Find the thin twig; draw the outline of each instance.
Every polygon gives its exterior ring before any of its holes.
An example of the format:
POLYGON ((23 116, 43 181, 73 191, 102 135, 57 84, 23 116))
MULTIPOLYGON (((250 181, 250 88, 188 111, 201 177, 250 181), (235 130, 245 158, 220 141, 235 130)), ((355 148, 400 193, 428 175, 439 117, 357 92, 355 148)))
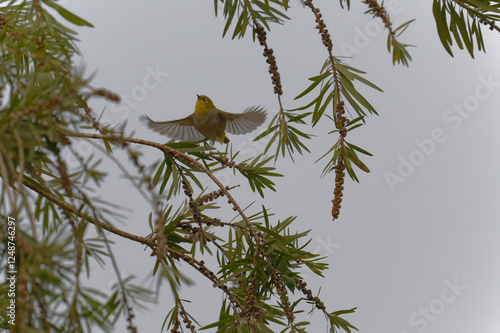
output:
POLYGON ((118 267, 115 256, 114 256, 110 245, 106 235, 104 232, 101 232, 105 244, 115 272, 123 299, 124 306, 126 310, 127 314, 127 319, 129 326, 127 327, 131 333, 137 333, 137 328, 133 325, 133 321, 134 315, 132 311, 133 309, 128 303, 127 296, 125 290, 125 286, 118 267))
POLYGON ((219 281, 215 274, 208 270, 202 263, 179 251, 163 246, 160 250, 157 243, 153 239, 134 235, 99 221, 92 217, 82 212, 75 207, 68 204, 49 193, 40 190, 38 187, 31 183, 29 178, 25 178, 23 184, 29 188, 43 196, 60 207, 101 228, 119 236, 125 238, 138 242, 151 248, 157 256, 166 251, 180 258, 192 266, 210 279, 217 286, 227 294, 229 298, 237 307, 241 309, 241 306, 235 297, 231 292, 228 287, 219 281))
POLYGON ((450 0, 457 4, 461 7, 467 10, 467 12, 471 17, 475 18, 479 18, 479 22, 486 25, 488 25, 491 27, 488 29, 492 30, 494 29, 500 32, 500 27, 496 25, 494 20, 490 20, 486 18, 477 15, 472 12, 473 9, 466 4, 461 1, 457 0, 450 0))

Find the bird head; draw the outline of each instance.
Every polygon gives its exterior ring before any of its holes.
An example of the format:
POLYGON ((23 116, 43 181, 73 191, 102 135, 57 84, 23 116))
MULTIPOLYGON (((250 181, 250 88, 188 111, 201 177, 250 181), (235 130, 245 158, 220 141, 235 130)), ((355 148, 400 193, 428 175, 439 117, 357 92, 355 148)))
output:
POLYGON ((197 95, 197 101, 195 109, 195 111, 198 115, 202 115, 216 108, 214 104, 211 99, 204 95, 197 95))

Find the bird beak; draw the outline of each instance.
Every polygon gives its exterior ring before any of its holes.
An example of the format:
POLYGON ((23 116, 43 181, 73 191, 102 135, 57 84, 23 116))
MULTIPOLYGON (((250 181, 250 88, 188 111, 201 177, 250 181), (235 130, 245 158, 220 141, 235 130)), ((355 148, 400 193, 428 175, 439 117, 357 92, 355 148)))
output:
POLYGON ((200 95, 197 94, 197 98, 200 99, 201 99, 200 95))

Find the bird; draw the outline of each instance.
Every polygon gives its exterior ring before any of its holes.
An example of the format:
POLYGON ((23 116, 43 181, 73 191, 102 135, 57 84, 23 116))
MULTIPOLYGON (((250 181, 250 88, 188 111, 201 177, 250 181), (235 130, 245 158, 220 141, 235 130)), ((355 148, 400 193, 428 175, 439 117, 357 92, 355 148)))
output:
POLYGON ((226 131, 231 134, 239 135, 250 133, 262 124, 267 117, 266 110, 260 106, 254 106, 247 108, 241 113, 229 113, 216 108, 214 104, 210 98, 204 95, 197 95, 197 101, 195 107, 195 111, 190 115, 181 119, 159 122, 151 120, 147 115, 143 115, 139 118, 153 131, 177 140, 192 142, 199 141, 203 139, 205 143, 209 139, 213 145, 217 141, 221 143, 229 143, 230 141, 226 135, 226 131))

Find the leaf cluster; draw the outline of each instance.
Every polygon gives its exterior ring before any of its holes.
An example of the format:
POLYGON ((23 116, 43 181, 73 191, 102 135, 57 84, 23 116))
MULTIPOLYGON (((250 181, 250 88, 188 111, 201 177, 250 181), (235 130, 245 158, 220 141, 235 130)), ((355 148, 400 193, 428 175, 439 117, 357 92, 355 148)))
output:
MULTIPOLYGON (((312 83, 301 93, 295 99, 299 99, 312 94, 316 91, 318 92, 317 96, 309 103, 294 110, 298 111, 312 109, 311 118, 312 126, 315 126, 324 116, 334 122, 336 129, 328 134, 334 134, 344 130, 347 133, 363 125, 365 116, 370 113, 377 114, 375 109, 363 96, 354 85, 355 81, 361 83, 375 90, 382 91, 379 87, 374 84, 362 76, 367 73, 353 67, 343 64, 338 58, 334 57, 334 64, 328 59, 323 66, 319 75, 309 78, 312 83), (344 128, 337 120, 337 110, 341 100, 347 101, 348 105, 356 112, 357 117, 349 121, 344 128), (330 113, 324 113, 329 109, 330 113)), ((339 139, 332 146, 318 161, 323 158, 331 156, 323 171, 323 176, 328 172, 341 160, 346 164, 346 169, 351 178, 358 181, 356 174, 350 162, 366 172, 370 172, 366 166, 359 158, 356 152, 371 156, 369 152, 347 141, 339 135, 339 139)))
MULTIPOLYGON (((87 101, 92 97, 93 91, 84 75, 83 70, 73 67, 73 57, 78 54, 76 32, 66 24, 92 27, 90 23, 67 10, 53 0, 37 1, 1 1, 0 16, 0 89, 2 103, 0 107, 0 173, 1 179, 0 208, 3 221, 8 216, 18 217, 17 233, 18 271, 19 286, 25 285, 28 291, 27 295, 18 294, 19 313, 23 314, 17 323, 19 331, 28 332, 51 331, 56 332, 91 331, 97 327, 109 332, 125 307, 121 298, 116 296, 114 286, 109 294, 80 285, 79 275, 82 270, 89 274, 92 260, 102 265, 110 258, 104 240, 88 236, 88 224, 80 222, 79 215, 109 223, 109 217, 118 218, 115 206, 93 195, 95 190, 89 183, 100 186, 106 174, 98 169, 100 160, 91 156, 84 160, 66 134, 70 131, 78 131, 89 122, 87 101), (69 168, 67 162, 71 157, 78 161, 77 168, 69 168)), ((119 287, 120 293, 129 295, 129 303, 146 298, 149 293, 127 281, 119 287)), ((2 223, 0 234, 2 247, 8 243, 6 229, 2 223)), ((6 294, 1 293, 0 304, 10 301, 6 294)), ((8 329, 8 321, 2 322, 2 328, 8 329)), ((2 248, 2 263, 7 259, 2 248)), ((2 275, 7 266, 1 265, 2 275)))
POLYGON ((289 7, 288 0, 267 0, 263 1, 259 0, 214 0, 215 15, 217 16, 219 12, 219 6, 223 6, 222 11, 224 18, 226 21, 223 32, 224 37, 232 26, 233 30, 232 39, 244 37, 248 27, 251 27, 257 24, 263 25, 268 29, 270 29, 270 23, 282 24, 284 21, 289 19, 284 13, 289 7))
POLYGON ((433 0, 433 12, 439 37, 443 46, 448 53, 453 56, 451 47, 455 41, 460 50, 467 49, 470 56, 474 58, 474 50, 476 47, 478 51, 485 51, 485 47, 482 32, 482 24, 490 25, 490 29, 496 28, 500 33, 500 29, 495 24, 500 18, 500 1, 462 1, 440 0, 433 0))

